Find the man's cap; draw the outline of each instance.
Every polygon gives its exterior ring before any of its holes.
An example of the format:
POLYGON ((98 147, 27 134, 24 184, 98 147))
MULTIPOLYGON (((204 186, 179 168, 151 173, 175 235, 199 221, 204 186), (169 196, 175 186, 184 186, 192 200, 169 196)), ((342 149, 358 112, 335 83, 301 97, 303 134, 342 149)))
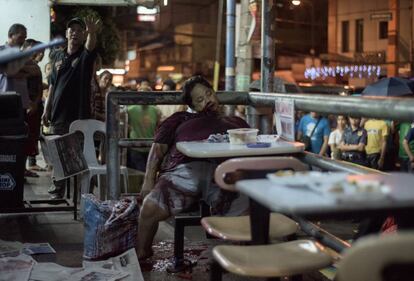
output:
POLYGON ((86 26, 84 22, 81 18, 77 17, 75 17, 68 21, 66 26, 68 29, 71 25, 76 24, 80 25, 83 29, 86 29, 86 26))

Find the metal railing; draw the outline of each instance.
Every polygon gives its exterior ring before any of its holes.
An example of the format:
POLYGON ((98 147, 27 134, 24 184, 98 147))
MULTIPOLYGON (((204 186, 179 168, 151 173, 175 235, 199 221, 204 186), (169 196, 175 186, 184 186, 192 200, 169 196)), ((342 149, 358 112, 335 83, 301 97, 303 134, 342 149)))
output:
MULTIPOLYGON (((275 98, 284 98, 295 101, 295 110, 312 111, 328 114, 339 114, 363 117, 395 120, 404 121, 414 121, 414 99, 410 98, 355 97, 319 95, 311 94, 287 94, 273 93, 241 92, 217 92, 218 98, 221 104, 234 105, 266 106, 274 107, 275 98)), ((107 153, 107 183, 110 199, 118 199, 120 195, 119 180, 119 145, 126 146, 133 146, 138 143, 133 144, 128 142, 135 142, 125 139, 119 140, 119 120, 117 120, 120 105, 124 105, 143 104, 147 105, 166 104, 183 104, 183 98, 180 92, 165 92, 161 93, 149 92, 134 92, 111 92, 107 95, 106 106, 106 133, 107 153)), ((319 157, 310 153, 305 153, 301 155, 303 161, 326 170, 351 171, 358 173, 364 173, 371 172, 371 169, 360 167, 347 163, 331 160, 324 157, 319 157)))

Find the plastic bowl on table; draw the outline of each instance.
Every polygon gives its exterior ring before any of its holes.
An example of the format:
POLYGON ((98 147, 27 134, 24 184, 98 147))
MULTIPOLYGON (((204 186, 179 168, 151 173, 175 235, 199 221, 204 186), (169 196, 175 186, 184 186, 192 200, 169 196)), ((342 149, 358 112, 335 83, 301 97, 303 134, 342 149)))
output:
POLYGON ((227 130, 228 135, 229 133, 230 144, 244 145, 247 144, 252 143, 256 143, 257 141, 258 129, 250 128, 240 128, 238 129, 233 129, 227 130))

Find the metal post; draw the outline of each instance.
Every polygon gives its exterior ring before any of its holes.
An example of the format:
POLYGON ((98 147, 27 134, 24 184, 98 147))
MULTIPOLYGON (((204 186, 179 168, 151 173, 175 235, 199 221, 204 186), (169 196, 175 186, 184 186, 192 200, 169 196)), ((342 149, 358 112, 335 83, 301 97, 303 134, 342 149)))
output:
POLYGON ((108 93, 106 100, 106 135, 107 151, 106 156, 107 170, 107 174, 106 181, 109 195, 109 199, 115 200, 119 199, 120 195, 119 157, 118 136, 119 138, 119 120, 117 120, 117 114, 119 109, 118 104, 118 100, 111 98, 111 94, 115 93, 108 93))
POLYGON ((307 164, 311 166, 315 166, 324 171, 332 171, 345 172, 353 174, 362 174, 373 173, 384 174, 383 172, 351 163, 343 161, 336 161, 332 159, 325 157, 320 156, 309 152, 305 152, 298 155, 298 159, 307 164))
POLYGON ((261 92, 273 92, 273 80, 275 65, 275 48, 272 36, 271 35, 271 11, 273 4, 273 0, 262 0, 262 18, 261 35, 262 39, 261 46, 262 51, 261 68, 261 92))
MULTIPOLYGON (((236 91, 248 91, 251 79, 250 80, 252 69, 253 60, 252 57, 252 47, 249 41, 248 35, 250 27, 250 23, 252 19, 249 9, 249 0, 241 0, 240 24, 238 46, 237 51, 236 82, 236 91)), ((247 106, 245 112, 246 120, 250 126, 254 128, 258 128, 257 115, 247 114, 250 112, 247 106)))
MULTIPOLYGON (((227 26, 226 31, 226 56, 225 79, 225 91, 234 91, 235 87, 235 53, 234 55, 235 49, 235 0, 227 0, 226 15, 227 20, 226 22, 227 26)), ((232 115, 234 111, 234 107, 229 107, 226 113, 229 115, 232 115)))
MULTIPOLYGON (((261 92, 273 92, 273 81, 275 66, 275 45, 272 36, 271 32, 272 28, 272 20, 271 18, 273 9, 273 0, 262 0, 262 15, 261 36, 262 40, 261 45, 262 52, 261 67, 261 92)), ((272 115, 270 111, 260 117, 260 131, 265 134, 268 134, 272 132, 272 115)))
POLYGON ((226 77, 225 84, 225 91, 233 91, 235 82, 235 57, 234 53, 235 49, 235 0, 227 0, 226 15, 227 20, 226 37, 226 58, 225 79, 226 77))
POLYGON ((236 91, 247 91, 249 88, 253 60, 252 59, 252 46, 248 41, 249 23, 251 19, 249 8, 249 0, 242 0, 241 3, 240 22, 239 39, 237 43, 238 45, 237 51, 238 51, 237 55, 236 78, 236 91))
POLYGON ((218 89, 219 80, 220 64, 220 58, 222 30, 223 9, 223 0, 219 0, 218 7, 218 23, 217 27, 216 44, 215 62, 214 69, 214 81, 213 86, 215 91, 219 90, 218 89))

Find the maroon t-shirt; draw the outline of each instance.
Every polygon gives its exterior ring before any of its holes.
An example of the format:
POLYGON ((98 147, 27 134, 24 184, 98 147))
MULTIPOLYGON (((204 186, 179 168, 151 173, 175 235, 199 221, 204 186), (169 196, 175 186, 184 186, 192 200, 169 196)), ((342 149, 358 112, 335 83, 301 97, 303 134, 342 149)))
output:
POLYGON ((160 124, 155 134, 155 143, 168 144, 169 149, 161 167, 161 171, 166 171, 173 168, 182 163, 194 161, 195 159, 186 156, 177 150, 176 143, 182 141, 196 141, 208 139, 209 135, 218 133, 225 134, 228 129, 243 128, 248 128, 249 126, 243 119, 236 117, 219 116, 216 114, 211 112, 205 113, 199 113, 177 112, 160 124))

